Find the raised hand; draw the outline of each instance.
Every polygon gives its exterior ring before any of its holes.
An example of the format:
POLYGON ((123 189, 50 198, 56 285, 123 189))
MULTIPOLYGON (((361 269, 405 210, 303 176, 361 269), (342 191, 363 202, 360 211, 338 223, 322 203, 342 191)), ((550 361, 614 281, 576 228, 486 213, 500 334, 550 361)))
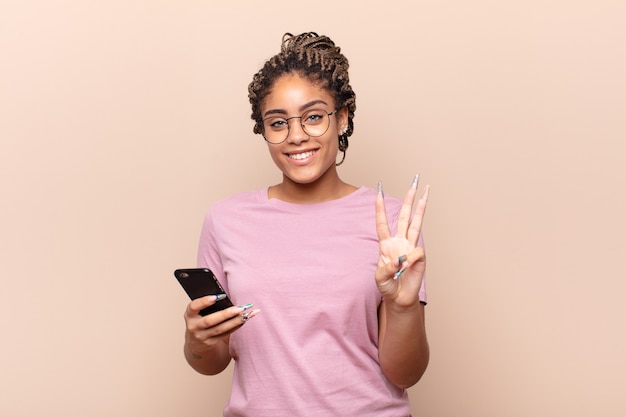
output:
POLYGON ((378 188, 378 195, 376 199, 376 226, 379 243, 379 257, 375 277, 377 285, 386 302, 394 303, 400 307, 410 307, 419 302, 419 293, 425 269, 425 253, 423 247, 417 246, 420 234, 428 197, 429 187, 426 186, 422 195, 415 205, 414 202, 418 184, 418 176, 416 176, 405 196, 399 215, 396 235, 392 236, 388 223, 381 183, 378 188))

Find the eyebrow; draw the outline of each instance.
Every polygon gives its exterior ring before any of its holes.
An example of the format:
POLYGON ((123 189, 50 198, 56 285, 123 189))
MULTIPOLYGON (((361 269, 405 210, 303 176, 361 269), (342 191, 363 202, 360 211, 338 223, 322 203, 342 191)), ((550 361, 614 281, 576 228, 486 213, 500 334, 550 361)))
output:
MULTIPOLYGON (((311 101, 301 106, 299 109, 301 112, 315 105, 320 104, 328 105, 328 103, 323 100, 319 99, 318 99, 311 101)), ((272 109, 267 111, 263 114, 263 118, 273 114, 277 114, 286 115, 287 113, 285 110, 281 109, 272 109)))

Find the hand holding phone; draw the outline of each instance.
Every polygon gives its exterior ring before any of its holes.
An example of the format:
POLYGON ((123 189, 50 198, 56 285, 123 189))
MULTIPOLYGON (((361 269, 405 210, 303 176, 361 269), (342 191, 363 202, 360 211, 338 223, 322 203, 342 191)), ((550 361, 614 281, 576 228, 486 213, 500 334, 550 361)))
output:
MULTIPOLYGON (((178 269, 174 271, 174 275, 189 297, 192 300, 209 295, 225 294, 224 290, 212 271, 207 268, 190 268, 188 269, 178 269)), ((233 306, 231 300, 227 297, 218 301, 214 304, 200 311, 200 315, 204 316, 227 308, 233 306)))

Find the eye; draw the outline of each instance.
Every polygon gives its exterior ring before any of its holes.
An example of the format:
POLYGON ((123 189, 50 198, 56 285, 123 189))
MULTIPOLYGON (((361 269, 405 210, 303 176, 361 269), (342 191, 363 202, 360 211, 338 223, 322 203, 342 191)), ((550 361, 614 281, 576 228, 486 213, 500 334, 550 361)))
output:
POLYGON ((303 115, 302 119, 304 124, 313 125, 318 124, 324 120, 327 115, 326 111, 320 110, 311 110, 303 115))
POLYGON ((266 119, 265 122, 266 126, 273 130, 282 130, 286 128, 288 124, 286 120, 281 118, 269 118, 271 119, 266 119))

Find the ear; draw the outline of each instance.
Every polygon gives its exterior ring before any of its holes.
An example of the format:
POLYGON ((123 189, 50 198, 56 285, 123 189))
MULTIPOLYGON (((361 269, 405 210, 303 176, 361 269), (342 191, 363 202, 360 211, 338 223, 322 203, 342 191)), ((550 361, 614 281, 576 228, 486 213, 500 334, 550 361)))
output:
POLYGON ((345 132, 348 128, 348 111, 347 107, 343 107, 337 111, 337 128, 340 135, 344 134, 345 132))

